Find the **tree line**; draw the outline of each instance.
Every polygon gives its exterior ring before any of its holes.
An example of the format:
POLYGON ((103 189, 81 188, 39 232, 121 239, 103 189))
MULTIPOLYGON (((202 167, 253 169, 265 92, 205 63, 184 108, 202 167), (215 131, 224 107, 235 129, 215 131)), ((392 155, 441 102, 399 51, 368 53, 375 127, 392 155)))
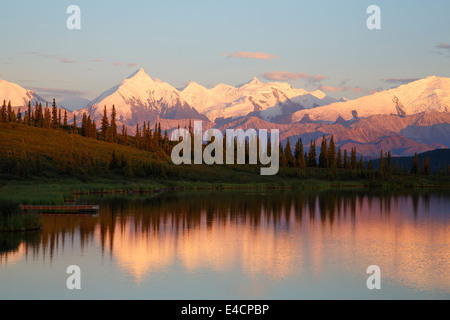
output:
MULTIPOLYGON (((66 131, 89 138, 152 152, 158 155, 163 159, 168 159, 176 142, 169 141, 167 129, 163 133, 160 122, 152 127, 150 121, 144 122, 142 126, 137 123, 134 136, 129 136, 126 125, 122 125, 121 133, 119 133, 116 117, 116 110, 113 104, 110 116, 105 105, 99 128, 89 114, 83 113, 80 125, 75 113, 70 124, 69 123, 67 110, 58 108, 54 98, 52 105, 43 107, 41 103, 36 102, 33 109, 30 101, 27 108, 23 113, 18 109, 17 114, 13 109, 10 102, 3 101, 3 105, 0 109, 0 122, 17 123, 36 127, 66 131)), ((310 140, 308 152, 300 137, 292 148, 289 137, 284 148, 280 143, 280 168, 295 168, 303 170, 310 168, 320 168, 325 169, 329 178, 336 178, 340 169, 350 170, 363 178, 386 178, 396 174, 418 174, 431 175, 430 157, 426 157, 420 164, 417 153, 414 156, 410 171, 398 162, 393 163, 390 151, 385 152, 381 149, 378 169, 374 169, 373 159, 369 161, 366 166, 362 156, 357 159, 357 150, 354 146, 350 151, 336 147, 333 134, 328 141, 324 134, 321 142, 320 149, 316 146, 316 140, 310 140)), ((139 171, 158 172, 164 170, 157 168, 143 169, 141 163, 137 169, 122 155, 121 161, 117 161, 115 153, 113 159, 109 159, 107 167, 111 169, 120 169, 129 176, 140 176, 139 171)), ((103 163, 93 156, 79 155, 71 158, 73 162, 83 163, 89 172, 99 170, 103 163)), ((247 164, 250 156, 250 144, 255 143, 246 139, 243 143, 235 140, 235 156, 239 148, 244 148, 247 164)), ((450 175, 450 165, 446 165, 442 171, 439 166, 438 175, 450 175)), ((36 171, 39 171, 40 164, 38 159, 36 163, 25 163, 24 166, 36 167, 36 171)), ((73 164, 64 164, 69 174, 73 169, 73 164)), ((193 133, 191 121, 188 128, 189 132, 193 133)), ((223 142, 224 151, 226 146, 226 135, 223 142)), ((27 169, 21 167, 21 171, 27 169)), ((203 148, 208 144, 204 143, 203 148)), ((256 142, 258 146, 258 136, 256 142)))

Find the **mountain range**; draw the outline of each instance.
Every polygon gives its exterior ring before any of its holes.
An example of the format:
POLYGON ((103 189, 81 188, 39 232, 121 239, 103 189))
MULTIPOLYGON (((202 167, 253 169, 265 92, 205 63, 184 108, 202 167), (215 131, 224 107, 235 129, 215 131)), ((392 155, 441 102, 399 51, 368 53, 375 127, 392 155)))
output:
MULTIPOLYGON (((256 78, 239 86, 220 84, 210 89, 191 81, 185 88, 178 90, 169 84, 157 79, 152 79, 143 69, 139 69, 126 79, 89 102, 80 97, 56 103, 69 109, 74 108, 73 103, 83 103, 82 108, 72 112, 80 119, 83 113, 87 113, 99 124, 105 107, 109 116, 114 105, 118 124, 127 126, 130 134, 137 124, 160 122, 163 129, 171 130, 179 126, 187 126, 189 121, 202 120, 204 129, 215 127, 221 130, 229 128, 279 129, 284 144, 289 137, 292 144, 301 137, 306 147, 312 139, 318 144, 324 135, 327 139, 333 135, 337 146, 349 150, 355 146, 359 154, 369 158, 378 157, 381 149, 390 151, 395 156, 408 156, 415 153, 450 147, 450 78, 432 76, 391 89, 375 93, 355 100, 335 99, 318 90, 310 92, 292 87, 289 83, 276 82, 264 83, 256 78)), ((11 82, 0 80, 0 99, 11 102, 14 108, 24 111, 29 102, 45 103, 46 101, 33 91, 25 89, 11 82)))

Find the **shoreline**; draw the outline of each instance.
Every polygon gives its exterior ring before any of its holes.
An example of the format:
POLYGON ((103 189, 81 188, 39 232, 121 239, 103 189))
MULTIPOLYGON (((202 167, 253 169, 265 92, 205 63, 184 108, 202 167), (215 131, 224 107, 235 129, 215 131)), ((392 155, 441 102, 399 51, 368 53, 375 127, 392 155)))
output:
POLYGON ((389 180, 385 181, 374 181, 370 180, 360 181, 331 181, 312 179, 281 179, 277 181, 248 183, 230 183, 168 180, 139 180, 131 181, 109 180, 97 180, 86 182, 74 179, 50 181, 22 180, 0 185, 0 198, 14 201, 21 205, 30 204, 36 205, 41 204, 56 205, 65 203, 75 196, 118 194, 156 194, 168 191, 209 191, 254 190, 323 190, 356 190, 360 189, 413 190, 427 189, 434 190, 450 191, 450 181, 428 181, 424 183, 389 180))

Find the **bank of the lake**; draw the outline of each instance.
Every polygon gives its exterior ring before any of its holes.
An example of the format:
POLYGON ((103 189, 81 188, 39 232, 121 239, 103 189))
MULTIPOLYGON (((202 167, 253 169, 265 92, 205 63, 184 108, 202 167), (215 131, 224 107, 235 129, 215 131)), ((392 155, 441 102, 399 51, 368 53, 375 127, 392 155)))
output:
MULTIPOLYGON (((168 190, 215 190, 238 189, 248 190, 257 189, 323 190, 332 189, 365 189, 378 188, 387 189, 436 188, 450 191, 450 177, 425 176, 421 175, 396 175, 383 179, 331 179, 307 177, 295 177, 277 176, 263 177, 243 171, 239 180, 227 179, 218 179, 213 176, 209 179, 189 180, 165 179, 158 178, 152 179, 131 180, 119 179, 103 179, 81 180, 73 178, 63 179, 32 179, 0 182, 0 200, 7 200, 19 204, 28 204, 37 205, 41 204, 52 205, 62 204, 78 195, 118 193, 157 193, 168 190)), ((319 169, 315 170, 320 173, 319 169)))
POLYGON ((24 212, 20 209, 19 205, 13 201, 0 199, 0 233, 20 232, 24 232, 35 231, 40 230, 42 226, 40 220, 39 216, 37 214, 24 212))

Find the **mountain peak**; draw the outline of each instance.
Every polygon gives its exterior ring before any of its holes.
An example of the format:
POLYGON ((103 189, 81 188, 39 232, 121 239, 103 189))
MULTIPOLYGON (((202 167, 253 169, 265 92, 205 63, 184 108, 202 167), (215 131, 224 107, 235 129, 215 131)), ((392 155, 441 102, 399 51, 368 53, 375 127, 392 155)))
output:
POLYGON ((256 78, 258 77, 254 77, 253 79, 246 83, 242 84, 238 86, 237 87, 237 88, 241 88, 247 86, 256 86, 264 84, 258 79, 256 78))
POLYGON ((258 85, 263 83, 256 77, 255 77, 249 82, 247 83, 250 85, 258 85))
POLYGON ((197 90, 208 91, 205 87, 193 81, 191 81, 186 85, 182 91, 186 90, 186 92, 193 90, 197 90))
POLYGON ((150 78, 143 68, 141 68, 139 69, 128 77, 127 79, 138 78, 146 77, 150 78))
POLYGON ((45 100, 39 96, 32 90, 28 90, 15 83, 0 79, 0 90, 1 104, 4 100, 8 102, 11 101, 12 106, 14 107, 27 106, 30 101, 31 101, 33 105, 35 101, 41 102, 45 102, 45 100))

